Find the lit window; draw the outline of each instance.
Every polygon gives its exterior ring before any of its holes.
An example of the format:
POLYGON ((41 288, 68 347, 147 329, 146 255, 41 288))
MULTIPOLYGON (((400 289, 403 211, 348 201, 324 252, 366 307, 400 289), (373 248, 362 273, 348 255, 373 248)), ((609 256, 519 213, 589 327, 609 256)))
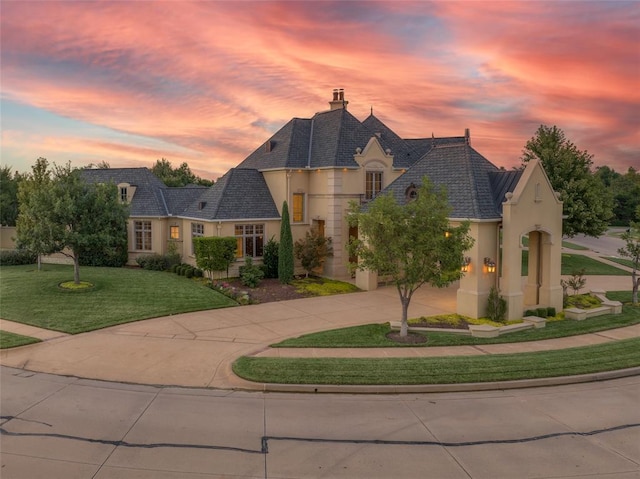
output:
POLYGON ((365 197, 367 200, 371 200, 376 197, 378 193, 382 190, 382 171, 366 171, 365 190, 365 197))
POLYGON ((304 222, 304 197, 305 197, 304 193, 293 193, 293 209, 292 216, 293 222, 304 222))
POLYGON ((193 238, 198 237, 203 237, 204 235, 204 225, 199 223, 191 223, 192 248, 192 254, 196 255, 195 254, 195 245, 193 239, 193 238))
POLYGON ((152 236, 151 221, 134 221, 135 246, 135 250, 141 250, 150 251, 152 248, 152 236))
POLYGON ((180 237, 179 226, 170 226, 170 239, 174 240, 178 240, 180 237))
POLYGON ((248 224, 246 225, 235 225, 235 235, 237 239, 237 244, 236 257, 263 257, 264 237, 264 224, 248 224))
POLYGON ((124 203, 126 203, 128 200, 128 191, 127 187, 121 187, 120 190, 120 201, 124 203))

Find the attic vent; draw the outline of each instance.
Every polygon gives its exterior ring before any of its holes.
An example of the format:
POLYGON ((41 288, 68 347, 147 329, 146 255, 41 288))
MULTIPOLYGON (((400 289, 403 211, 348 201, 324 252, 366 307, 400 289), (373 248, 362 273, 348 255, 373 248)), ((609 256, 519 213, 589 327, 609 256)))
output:
POLYGON ((199 210, 203 210, 206 206, 207 203, 204 201, 198 203, 198 208, 199 210))
POLYGON ((275 142, 271 140, 268 140, 265 145, 265 148, 266 152, 271 152, 275 145, 275 142))

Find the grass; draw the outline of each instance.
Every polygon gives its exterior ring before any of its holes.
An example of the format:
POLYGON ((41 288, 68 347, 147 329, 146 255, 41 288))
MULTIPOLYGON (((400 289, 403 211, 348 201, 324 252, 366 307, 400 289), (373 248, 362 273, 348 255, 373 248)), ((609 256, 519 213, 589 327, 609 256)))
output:
MULTIPOLYGON (((391 331, 389 324, 372 324, 339 329, 310 334, 288 339, 273 345, 271 347, 314 348, 333 348, 398 347, 421 347, 475 345, 509 343, 543 340, 597 332, 640 323, 640 308, 624 305, 622 314, 616 315, 603 315, 583 321, 576 321, 568 320, 547 322, 546 327, 539 329, 531 329, 492 338, 479 338, 449 333, 433 332, 422 333, 428 337, 428 343, 416 344, 403 344, 395 342, 386 338, 386 334, 391 331)), ((611 292, 607 294, 610 299, 628 303, 631 299, 631 292, 611 292)))
POLYGON ((404 385, 421 384, 443 384, 500 381, 563 376, 600 372, 640 366, 640 337, 598 345, 533 353, 425 358, 281 358, 241 357, 233 365, 233 371, 242 378, 257 382, 296 384, 404 385))
POLYGON ((627 267, 632 268, 634 267, 634 263, 630 260, 622 258, 612 257, 602 257, 602 258, 622 265, 627 267))
POLYGON ((0 349, 14 348, 15 347, 36 343, 42 340, 35 338, 21 335, 5 331, 0 331, 0 349))
POLYGON ((83 291, 70 291, 61 289, 58 285, 73 278, 73 267, 65 265, 44 265, 42 271, 37 271, 34 265, 24 266, 3 266, 1 271, 0 294, 2 298, 2 318, 44 328, 73 334, 138 320, 180 313, 224 307, 235 305, 234 301, 195 280, 164 272, 147 271, 138 269, 81 267, 81 280, 93 283, 94 287, 83 291))
MULTIPOLYGON (((571 275, 583 269, 585 270, 585 275, 612 275, 621 276, 630 275, 630 273, 614 266, 606 264, 584 255, 576 254, 570 254, 562 253, 561 275, 571 275)), ((522 251, 522 275, 525 276, 528 274, 528 250, 522 251)))

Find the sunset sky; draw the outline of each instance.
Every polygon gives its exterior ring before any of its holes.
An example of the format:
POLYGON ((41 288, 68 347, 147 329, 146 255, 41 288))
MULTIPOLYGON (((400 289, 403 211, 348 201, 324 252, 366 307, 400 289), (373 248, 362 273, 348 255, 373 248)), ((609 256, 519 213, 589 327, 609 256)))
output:
POLYGON ((640 1, 450 1, 421 2, 382 1, 254 1, 19 1, 1 1, 1 163, 25 172, 41 156, 59 164, 70 160, 75 167, 105 161, 113 167, 151 166, 161 157, 177 166, 185 160, 198 175, 214 180, 242 160, 293 117, 311 118, 315 112, 326 110, 334 88, 344 88, 349 111, 362 121, 372 112, 403 138, 462 135, 469 127, 473 146, 496 165, 508 168, 520 164, 521 149, 540 124, 557 125, 581 149, 593 153, 595 166, 608 165, 623 173, 630 166, 640 167, 640 1))

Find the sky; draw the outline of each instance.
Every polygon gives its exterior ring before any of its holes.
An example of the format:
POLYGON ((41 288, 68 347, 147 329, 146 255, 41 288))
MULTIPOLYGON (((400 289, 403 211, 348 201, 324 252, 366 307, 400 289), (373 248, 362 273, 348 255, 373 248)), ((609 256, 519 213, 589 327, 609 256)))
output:
POLYGON ((462 136, 469 127, 472 146, 497 166, 518 167, 523 147, 541 124, 558 126, 577 147, 592 154, 594 167, 607 165, 620 172, 640 167, 640 1, 436 1, 432 2, 374 1, 95 1, 3 0, 0 7, 1 162, 17 171, 28 171, 38 157, 79 166, 106 161, 112 167, 150 167, 161 157, 178 166, 185 161, 197 175, 214 180, 239 163, 293 117, 308 118, 329 108, 333 88, 344 88, 349 111, 362 121, 372 112, 403 138, 462 136))

